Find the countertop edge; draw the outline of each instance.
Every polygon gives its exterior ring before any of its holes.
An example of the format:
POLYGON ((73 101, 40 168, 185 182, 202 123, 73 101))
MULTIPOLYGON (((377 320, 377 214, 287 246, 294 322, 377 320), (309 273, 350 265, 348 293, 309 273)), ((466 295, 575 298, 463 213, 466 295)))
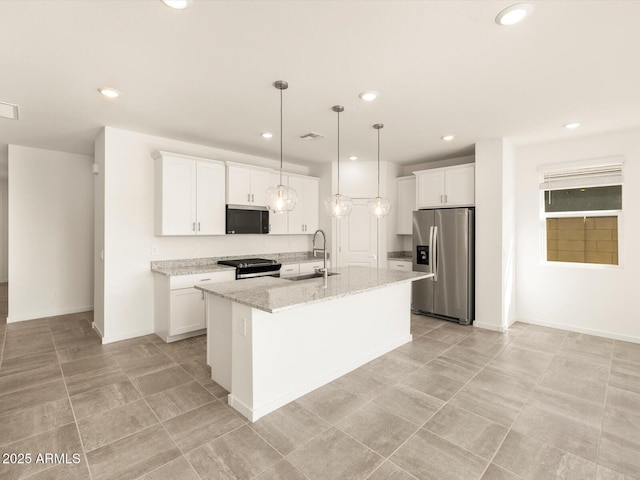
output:
MULTIPOLYGON (((432 273, 425 273, 419 276, 395 281, 379 285, 364 287, 356 290, 338 294, 334 296, 308 300, 301 303, 297 303, 274 309, 264 308, 248 301, 242 301, 231 295, 210 291, 204 286, 200 286, 196 285, 195 288, 207 293, 259 310, 269 313, 278 313, 305 306, 334 300, 345 297, 379 289, 394 285, 407 283, 432 277, 432 273)), ((415 273, 422 273, 420 272, 412 272, 415 273)))

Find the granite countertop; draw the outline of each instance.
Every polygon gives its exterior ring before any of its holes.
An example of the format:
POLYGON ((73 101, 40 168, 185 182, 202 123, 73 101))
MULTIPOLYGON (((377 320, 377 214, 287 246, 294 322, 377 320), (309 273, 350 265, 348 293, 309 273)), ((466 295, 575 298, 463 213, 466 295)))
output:
POLYGON ((196 288, 232 301, 271 313, 275 313, 294 308, 335 299, 392 285, 430 277, 432 274, 416 272, 407 272, 356 266, 349 266, 330 270, 339 274, 328 277, 326 289, 324 286, 324 278, 318 278, 296 281, 287 280, 286 277, 279 278, 271 277, 261 277, 230 282, 198 285, 196 288))
POLYGON ((391 252, 388 252, 387 257, 388 260, 392 260, 407 261, 411 262, 412 260, 412 253, 409 251, 395 251, 391 252))
POLYGON ((262 258, 275 260, 284 265, 296 263, 304 263, 316 261, 322 261, 321 257, 313 257, 312 252, 290 252, 292 253, 270 254, 252 254, 233 256, 186 259, 157 261, 151 262, 151 271, 168 276, 174 276, 207 273, 222 271, 234 270, 234 267, 220 265, 216 262, 222 260, 248 258, 262 258))

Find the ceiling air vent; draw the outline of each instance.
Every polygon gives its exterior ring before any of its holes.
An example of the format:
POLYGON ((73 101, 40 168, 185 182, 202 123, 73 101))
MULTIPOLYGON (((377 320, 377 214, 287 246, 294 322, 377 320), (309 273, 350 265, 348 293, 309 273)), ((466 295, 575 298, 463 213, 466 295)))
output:
POLYGON ((3 102, 0 102, 0 117, 14 120, 18 120, 18 105, 11 104, 3 102))
POLYGON ((306 141, 312 141, 320 138, 324 138, 326 136, 315 132, 310 132, 306 134, 299 137, 306 141))

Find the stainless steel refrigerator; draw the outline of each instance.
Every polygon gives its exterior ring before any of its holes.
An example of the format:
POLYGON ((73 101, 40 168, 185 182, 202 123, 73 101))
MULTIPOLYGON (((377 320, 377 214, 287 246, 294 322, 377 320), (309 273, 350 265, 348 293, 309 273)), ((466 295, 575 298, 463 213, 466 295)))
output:
POLYGON ((433 277, 424 280, 413 282, 412 307, 416 311, 458 322, 465 325, 471 324, 474 319, 474 208, 450 208, 448 209, 420 210, 413 212, 413 271, 434 273, 433 277))

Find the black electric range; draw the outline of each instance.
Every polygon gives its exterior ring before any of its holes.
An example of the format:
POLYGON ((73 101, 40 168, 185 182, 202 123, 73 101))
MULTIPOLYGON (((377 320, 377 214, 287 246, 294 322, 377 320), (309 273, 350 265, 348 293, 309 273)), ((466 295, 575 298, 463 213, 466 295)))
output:
POLYGON ((243 258, 245 259, 225 260, 218 261, 218 264, 236 267, 236 279, 243 279, 264 276, 271 276, 278 275, 282 264, 274 260, 259 258, 243 258))

